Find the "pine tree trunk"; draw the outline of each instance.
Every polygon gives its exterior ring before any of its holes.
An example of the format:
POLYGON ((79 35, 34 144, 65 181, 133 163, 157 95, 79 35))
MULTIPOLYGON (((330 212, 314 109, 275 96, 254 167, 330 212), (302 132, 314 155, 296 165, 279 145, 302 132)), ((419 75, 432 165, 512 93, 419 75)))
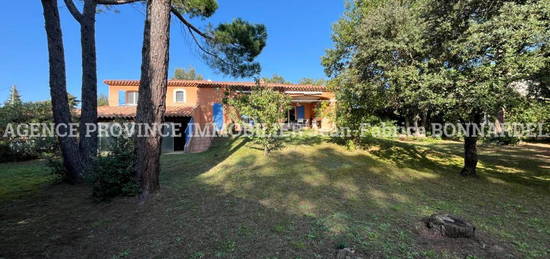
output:
MULTIPOLYGON (((467 126, 470 136, 464 136, 464 166, 461 171, 461 175, 466 176, 477 176, 477 172, 476 169, 478 161, 477 147, 478 133, 474 133, 474 125, 471 124, 467 126)), ((474 124, 480 124, 481 122, 482 114, 479 112, 475 112, 472 117, 473 118, 469 121, 474 124)))
POLYGON ((66 88, 66 77, 65 68, 64 51, 57 0, 41 0, 43 8, 47 37, 49 57, 49 77, 50 91, 54 121, 55 125, 65 124, 67 127, 59 127, 61 136, 59 136, 63 158, 64 166, 67 172, 67 180, 73 183, 78 183, 82 182, 83 171, 77 143, 74 137, 67 136, 69 123, 71 123, 71 116, 66 88))
POLYGON ((87 125, 95 125, 97 128, 97 78, 95 38, 95 25, 96 9, 97 5, 96 0, 85 0, 83 12, 80 23, 81 27, 82 66, 82 107, 80 121, 80 137, 79 146, 84 167, 88 168, 92 160, 96 157, 98 145, 97 130, 87 132, 87 125))
MULTIPOLYGON (((143 42, 141 76, 136 121, 140 124, 160 124, 163 120, 165 109, 165 99, 167 87, 168 65, 170 14, 170 0, 148 0, 143 42)), ((136 150, 137 156, 136 175, 140 182, 142 194, 141 199, 146 199, 159 189, 160 158, 161 148, 161 137, 157 134, 150 136, 136 138, 136 150)))

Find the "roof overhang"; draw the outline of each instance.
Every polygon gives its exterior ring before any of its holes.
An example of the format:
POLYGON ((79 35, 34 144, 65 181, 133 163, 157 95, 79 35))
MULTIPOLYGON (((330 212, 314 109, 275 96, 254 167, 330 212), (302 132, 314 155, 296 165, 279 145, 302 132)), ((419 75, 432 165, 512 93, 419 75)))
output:
MULTIPOLYGON (((240 90, 247 91, 257 86, 256 82, 230 82, 222 81, 200 80, 168 80, 168 87, 187 87, 210 88, 225 88, 233 90, 240 90)), ((289 84, 267 83, 262 83, 261 86, 275 89, 280 91, 315 92, 329 92, 325 86, 311 85, 289 84)), ((141 81, 137 80, 105 80, 104 83, 110 86, 135 86, 139 87, 141 81)))
POLYGON ((285 93, 293 95, 295 94, 298 95, 322 95, 322 92, 306 91, 285 91, 285 93))
POLYGON ((319 96, 305 95, 301 95, 299 96, 292 96, 291 102, 296 103, 312 103, 324 101, 328 101, 329 99, 325 97, 319 96))

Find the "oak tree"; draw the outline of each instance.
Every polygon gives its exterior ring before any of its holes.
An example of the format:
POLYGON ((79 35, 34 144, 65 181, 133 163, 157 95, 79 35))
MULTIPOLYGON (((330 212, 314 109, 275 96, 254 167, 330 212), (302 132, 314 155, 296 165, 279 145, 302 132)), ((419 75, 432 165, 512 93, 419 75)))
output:
POLYGON ((429 111, 441 114, 447 121, 460 123, 471 133, 464 138, 464 162, 463 175, 476 175, 478 134, 474 134, 475 124, 480 124, 485 114, 495 114, 502 109, 526 101, 514 88, 512 83, 535 78, 549 63, 548 54, 550 5, 548 0, 529 1, 459 0, 446 1, 426 0, 393 0, 365 1, 357 0, 352 2, 345 15, 334 27, 333 39, 336 43, 334 48, 327 51, 322 61, 327 74, 332 77, 339 103, 338 121, 347 125, 356 126, 380 110, 389 109, 400 115, 421 114, 429 111))

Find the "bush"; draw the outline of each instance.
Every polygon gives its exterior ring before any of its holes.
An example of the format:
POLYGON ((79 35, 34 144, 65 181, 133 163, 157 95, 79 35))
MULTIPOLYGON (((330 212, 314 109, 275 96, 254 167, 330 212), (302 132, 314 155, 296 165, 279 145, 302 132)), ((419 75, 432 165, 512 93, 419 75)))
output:
MULTIPOLYGON (((525 103, 517 107, 510 112, 507 122, 516 123, 533 123, 537 124, 539 123, 543 123, 541 133, 546 136, 550 135, 550 101, 531 101, 533 102, 525 103)), ((548 137, 544 138, 533 138, 523 137, 524 140, 546 141, 550 140, 548 137)))
POLYGON ((520 142, 520 138, 517 137, 512 135, 507 132, 503 132, 505 133, 501 135, 496 135, 488 137, 483 141, 486 143, 491 143, 501 145, 516 145, 520 142))
POLYGON ((10 148, 9 144, 5 142, 1 141, 3 142, 0 142, 0 162, 10 162, 15 161, 16 157, 14 153, 10 148))
POLYGON ((139 192, 139 186, 134 174, 135 158, 133 140, 121 137, 114 139, 111 144, 111 151, 106 155, 98 157, 90 171, 87 175, 87 180, 93 187, 93 192, 92 196, 98 201, 107 201, 118 196, 136 196, 139 192))
POLYGON ((37 159, 39 157, 39 153, 35 151, 35 145, 32 140, 28 139, 18 138, 12 138, 3 143, 1 150, 3 156, 2 160, 8 162, 26 161, 27 160, 37 159))
POLYGON ((43 157, 46 159, 46 166, 50 169, 50 173, 54 175, 59 182, 65 181, 67 178, 66 171, 63 162, 62 157, 61 159, 59 155, 53 154, 48 154, 43 157))
MULTIPOLYGON (((55 152, 58 147, 56 138, 40 137, 34 137, 12 136, 9 134, 0 141, 0 162, 12 162, 30 160, 39 158, 45 154, 55 152)), ((0 107, 0 136, 4 136, 7 126, 11 124, 15 128, 17 124, 26 123, 47 123, 52 122, 51 103, 47 101, 45 102, 31 102, 8 104, 0 107)))
POLYGON ((55 138, 25 138, 15 137, 13 138, 4 138, 4 140, 0 141, 0 162, 14 162, 31 160, 39 158, 46 155, 58 152, 59 147, 55 138))

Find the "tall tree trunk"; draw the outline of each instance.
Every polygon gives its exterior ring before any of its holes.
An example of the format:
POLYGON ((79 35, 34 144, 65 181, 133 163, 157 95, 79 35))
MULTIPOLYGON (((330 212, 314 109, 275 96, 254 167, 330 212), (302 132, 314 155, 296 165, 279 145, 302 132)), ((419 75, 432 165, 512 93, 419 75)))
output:
POLYGON ((91 161, 96 157, 98 145, 97 130, 87 132, 87 125, 90 125, 90 129, 97 128, 97 76, 95 38, 95 25, 96 9, 97 5, 96 0, 85 0, 83 11, 80 21, 81 29, 82 67, 82 107, 80 121, 80 138, 79 145, 81 157, 85 168, 89 167, 91 161))
POLYGON ((68 136, 69 130, 69 123, 71 123, 71 116, 66 88, 66 80, 64 51, 57 0, 41 0, 43 8, 47 37, 49 57, 49 77, 50 91, 54 121, 56 126, 62 124, 59 128, 60 134, 59 139, 63 158, 64 166, 67 172, 67 179, 72 183, 78 183, 82 182, 83 171, 76 139, 73 137, 68 136))
MULTIPOLYGON (((136 120, 138 124, 159 125, 163 120, 165 109, 165 100, 167 85, 169 52, 170 0, 148 0, 142 52, 142 61, 140 85, 136 120)), ((140 199, 146 199, 153 193, 159 190, 160 157, 161 149, 161 137, 157 134, 144 137, 137 137, 136 150, 137 156, 136 175, 139 179, 142 193, 140 199)))
POLYGON ((477 176, 477 171, 476 171, 478 160, 477 147, 477 143, 479 132, 474 132, 475 124, 480 125, 482 116, 481 112, 475 112, 472 117, 469 124, 467 124, 467 127, 469 135, 464 137, 464 166, 461 171, 461 175, 466 176, 477 176))

